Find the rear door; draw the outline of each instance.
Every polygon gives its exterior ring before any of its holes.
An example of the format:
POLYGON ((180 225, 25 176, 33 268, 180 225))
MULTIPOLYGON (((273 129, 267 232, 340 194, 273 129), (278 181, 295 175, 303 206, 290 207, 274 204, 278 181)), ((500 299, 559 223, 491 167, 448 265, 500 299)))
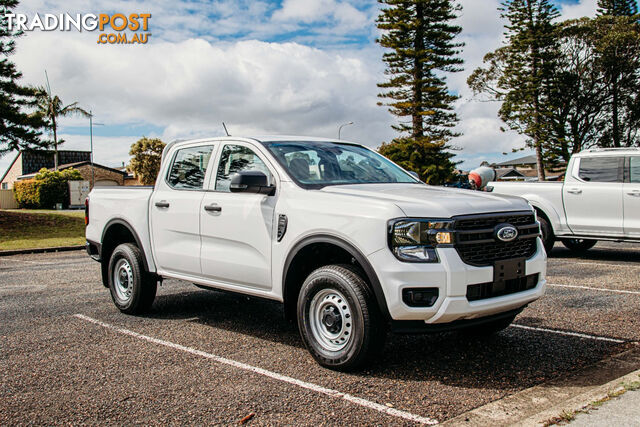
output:
POLYGON ((624 157, 620 156, 580 157, 577 171, 573 172, 572 179, 563 185, 563 200, 568 224, 574 234, 594 236, 623 236, 623 203, 622 190, 624 157))
POLYGON ((275 170, 259 147, 243 142, 228 142, 220 147, 215 176, 212 176, 211 191, 207 192, 203 199, 200 214, 202 240, 201 261, 203 275, 206 279, 255 289, 266 290, 271 289, 271 256, 274 227, 274 212, 278 191, 274 196, 246 193, 231 193, 229 189, 231 175, 236 172, 245 171, 261 171, 270 178, 270 184, 279 185, 275 181, 277 177, 275 170))
POLYGON ((205 190, 204 186, 210 174, 210 164, 214 160, 215 143, 199 143, 178 148, 169 160, 170 164, 164 175, 159 177, 150 202, 150 222, 155 261, 159 271, 194 276, 201 276, 200 262, 200 209, 205 190))
POLYGON ((627 237, 640 238, 640 155, 638 156, 631 156, 627 158, 627 162, 628 168, 623 190, 624 218, 624 232, 627 237))

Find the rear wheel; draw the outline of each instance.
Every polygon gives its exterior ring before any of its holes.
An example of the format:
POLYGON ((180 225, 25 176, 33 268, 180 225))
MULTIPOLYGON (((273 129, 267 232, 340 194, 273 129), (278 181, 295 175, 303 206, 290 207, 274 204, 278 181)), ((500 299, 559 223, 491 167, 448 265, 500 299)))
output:
POLYGON ((581 253, 586 251, 593 247, 597 242, 597 240, 585 239, 562 239, 562 242, 565 247, 570 250, 577 253, 581 253))
POLYGON ((376 302, 359 272, 349 265, 329 265, 318 269, 311 273, 304 283, 298 297, 297 312, 299 330, 306 347, 320 365, 337 370, 350 370, 360 367, 378 354, 383 349, 386 332, 376 302))
POLYGON ((108 270, 109 286, 113 302, 120 311, 129 314, 136 314, 141 313, 149 309, 154 301, 157 289, 157 281, 146 272, 144 270, 142 259, 142 253, 139 248, 129 242, 116 247, 111 256, 108 270))

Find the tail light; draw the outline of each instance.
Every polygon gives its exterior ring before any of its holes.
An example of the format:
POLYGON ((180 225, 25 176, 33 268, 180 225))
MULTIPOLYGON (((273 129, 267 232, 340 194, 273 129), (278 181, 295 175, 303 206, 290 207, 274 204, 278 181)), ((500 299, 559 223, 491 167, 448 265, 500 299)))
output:
POLYGON ((86 227, 89 223, 89 198, 86 198, 85 201, 85 225, 86 227))

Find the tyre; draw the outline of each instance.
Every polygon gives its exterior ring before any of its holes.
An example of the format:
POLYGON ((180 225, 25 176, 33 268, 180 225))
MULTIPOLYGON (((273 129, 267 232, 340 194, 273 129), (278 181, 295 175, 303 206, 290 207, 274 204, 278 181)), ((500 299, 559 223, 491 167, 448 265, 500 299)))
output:
POLYGON ((143 255, 138 247, 129 243, 125 243, 116 247, 110 258, 108 272, 110 292, 114 303, 120 311, 129 314, 139 314, 149 309, 153 303, 156 294, 157 286, 157 281, 144 270, 142 259, 143 255))
POLYGON ((597 242, 597 240, 585 239, 562 239, 562 242, 565 247, 573 252, 580 253, 585 252, 594 246, 597 242))
POLYGON ((550 224, 547 219, 539 215, 538 216, 538 221, 540 224, 541 232, 541 236, 543 244, 547 253, 550 254, 554 246, 555 242, 555 238, 553 230, 550 224))
POLYGON ((513 315, 508 317, 485 323, 479 325, 466 328, 460 330, 460 332, 469 338, 482 338, 493 335, 509 327, 514 320, 517 315, 513 315))
POLYGON ((371 360, 383 350, 386 334, 386 330, 376 302, 359 271, 348 265, 329 265, 315 270, 307 277, 298 296, 297 311, 298 327, 305 346, 319 364, 330 369, 345 371, 352 370, 362 366, 371 360))

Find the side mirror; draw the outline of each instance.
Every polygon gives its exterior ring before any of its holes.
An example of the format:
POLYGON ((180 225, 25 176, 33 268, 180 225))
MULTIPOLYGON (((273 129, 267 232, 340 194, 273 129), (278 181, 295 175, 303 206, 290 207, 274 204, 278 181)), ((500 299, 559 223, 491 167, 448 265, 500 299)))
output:
POLYGON ((242 171, 231 175, 230 191, 234 193, 238 193, 242 192, 251 193, 271 195, 275 194, 275 186, 268 186, 268 178, 263 172, 257 171, 242 171))
POLYGON ((419 174, 414 171, 407 171, 409 174, 415 178, 420 181, 420 179, 419 174))

